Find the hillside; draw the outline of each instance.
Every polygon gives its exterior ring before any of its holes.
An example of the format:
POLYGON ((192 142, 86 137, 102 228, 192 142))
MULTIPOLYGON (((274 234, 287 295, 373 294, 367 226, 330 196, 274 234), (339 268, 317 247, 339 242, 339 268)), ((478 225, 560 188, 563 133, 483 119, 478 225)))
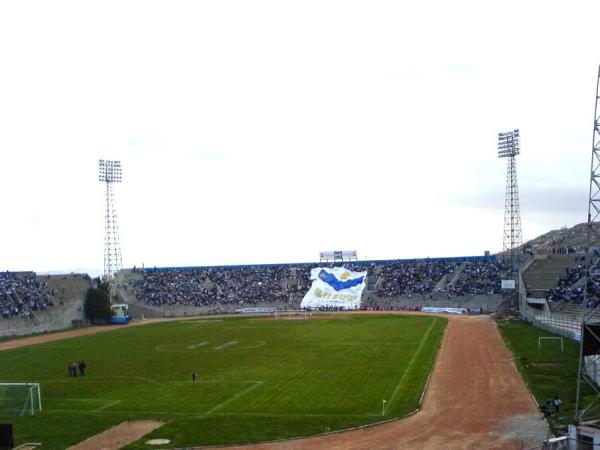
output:
MULTIPOLYGON (((567 247, 577 249, 584 249, 587 245, 587 223, 581 223, 569 228, 564 228, 550 231, 529 241, 522 246, 525 248, 531 248, 535 251, 540 253, 549 252, 553 249, 557 249, 567 247)), ((596 246, 600 246, 600 239, 596 238, 592 240, 592 245, 596 246)))

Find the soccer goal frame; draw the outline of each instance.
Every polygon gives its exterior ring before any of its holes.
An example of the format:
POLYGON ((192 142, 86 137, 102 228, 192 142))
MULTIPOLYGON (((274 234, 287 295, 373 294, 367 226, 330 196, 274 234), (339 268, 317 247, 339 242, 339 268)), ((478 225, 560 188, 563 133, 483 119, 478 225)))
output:
POLYGON ((541 345, 543 341, 552 340, 559 340, 560 342, 561 348, 561 352, 564 353, 564 344, 563 337, 538 337, 538 352, 541 351, 541 345))
MULTIPOLYGON (((20 409, 19 415, 22 416, 28 412, 30 415, 34 415, 37 408, 41 413, 42 409, 41 389, 39 383, 0 383, 0 393, 3 391, 17 390, 22 389, 28 391, 23 399, 23 405, 20 409)), ((2 400, 0 397, 0 412, 2 409, 2 400)))
POLYGON ((290 320, 297 319, 308 320, 310 317, 310 312, 306 310, 277 310, 273 312, 275 320, 290 320))

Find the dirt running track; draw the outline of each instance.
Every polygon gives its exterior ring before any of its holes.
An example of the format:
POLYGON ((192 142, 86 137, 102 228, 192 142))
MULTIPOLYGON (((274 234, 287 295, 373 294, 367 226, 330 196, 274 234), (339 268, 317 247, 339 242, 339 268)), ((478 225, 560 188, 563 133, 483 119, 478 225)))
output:
MULTIPOLYGON (((410 417, 363 429, 301 439, 263 444, 233 447, 242 450, 268 450, 283 449, 290 450, 317 449, 447 449, 521 449, 540 444, 547 437, 548 429, 512 360, 493 321, 487 316, 448 316, 449 322, 445 335, 420 412, 410 417)), ((0 351, 30 345, 112 330, 123 326, 88 328, 26 338, 0 343, 0 351)), ((111 434, 105 438, 111 440, 117 437, 111 434)), ((100 444, 100 448, 117 448, 100 444)), ((134 325, 155 322, 149 320, 134 325)))
POLYGON ((444 340, 420 412, 408 418, 358 430, 275 443, 236 447, 243 450, 306 449, 436 449, 520 449, 538 445, 547 437, 548 429, 512 360, 493 321, 486 316, 450 316, 444 340))

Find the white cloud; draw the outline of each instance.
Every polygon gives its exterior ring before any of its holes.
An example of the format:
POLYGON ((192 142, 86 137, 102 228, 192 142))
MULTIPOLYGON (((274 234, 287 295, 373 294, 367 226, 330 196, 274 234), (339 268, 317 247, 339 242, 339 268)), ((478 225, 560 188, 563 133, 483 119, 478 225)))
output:
POLYGON ((96 160, 102 158, 123 160, 124 181, 116 188, 124 264, 175 265, 314 260, 318 251, 346 247, 370 258, 476 254, 501 248, 505 165, 495 157, 496 132, 517 127, 523 131, 519 170, 525 237, 585 220, 586 211, 575 208, 539 207, 544 192, 582 192, 585 209, 596 72, 595 23, 600 7, 596 2, 472 2, 244 1, 104 2, 102 6, 76 1, 0 3, 0 145, 3 171, 0 180, 4 208, 0 228, 0 268, 44 270, 102 266, 103 188, 96 180, 96 160), (494 191, 487 205, 473 206, 469 194, 494 191))

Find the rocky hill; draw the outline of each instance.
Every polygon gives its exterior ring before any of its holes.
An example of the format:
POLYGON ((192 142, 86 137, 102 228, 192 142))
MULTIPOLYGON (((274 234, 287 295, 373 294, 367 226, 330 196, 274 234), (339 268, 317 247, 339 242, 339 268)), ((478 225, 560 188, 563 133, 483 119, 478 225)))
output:
MULTIPOLYGON (((522 246, 525 248, 530 248, 537 252, 550 252, 554 249, 567 248, 578 250, 583 250, 587 245, 587 223, 581 223, 569 228, 565 227, 558 230, 553 230, 529 241, 522 246)), ((592 246, 600 246, 600 239, 596 238, 592 240, 592 246)))

